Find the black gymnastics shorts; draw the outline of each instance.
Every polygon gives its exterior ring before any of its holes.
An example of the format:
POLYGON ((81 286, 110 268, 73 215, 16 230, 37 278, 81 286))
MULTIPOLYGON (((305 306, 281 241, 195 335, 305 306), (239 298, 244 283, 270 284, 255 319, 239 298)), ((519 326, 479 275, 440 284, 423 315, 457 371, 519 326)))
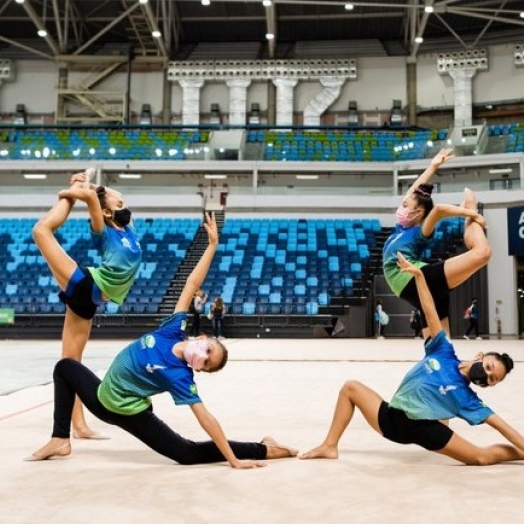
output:
POLYGON ((59 299, 64 303, 76 314, 82 318, 90 320, 94 317, 99 303, 93 302, 93 296, 101 295, 95 283, 91 274, 88 269, 78 267, 73 274, 65 291, 60 291, 59 295, 59 299), (93 288, 96 288, 95 293, 93 288))
MULTIPOLYGON (((449 316, 449 291, 444 269, 444 262, 437 263, 424 266, 420 269, 424 275, 427 284, 433 298, 438 315, 441 320, 449 316)), ((415 278, 412 278, 400 294, 400 298, 404 299, 421 312, 421 323, 423 328, 427 328, 427 323, 419 298, 416 286, 415 278)))
POLYGON ((452 437, 453 432, 448 426, 437 420, 413 420, 408 418, 404 412, 398 409, 391 407, 387 402, 383 401, 379 407, 378 422, 379 426, 384 437, 391 441, 401 444, 416 444, 430 451, 437 451, 443 449, 452 437))

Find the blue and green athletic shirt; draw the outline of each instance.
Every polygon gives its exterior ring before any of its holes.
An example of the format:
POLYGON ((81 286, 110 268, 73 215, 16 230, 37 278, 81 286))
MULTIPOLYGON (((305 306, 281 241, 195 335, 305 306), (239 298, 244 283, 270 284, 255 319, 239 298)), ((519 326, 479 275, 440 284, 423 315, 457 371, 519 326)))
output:
POLYGON ((427 341, 425 345, 426 356, 407 373, 391 401, 390 406, 402 410, 410 419, 421 420, 444 420, 456 417, 462 418, 471 425, 476 425, 484 422, 494 412, 483 403, 469 386, 469 382, 459 371, 460 362, 455 353, 453 346, 446 336, 445 332, 441 331, 435 338, 427 341))
POLYGON ((95 246, 101 254, 102 260, 100 267, 88 267, 94 281, 101 291, 114 302, 121 305, 133 284, 141 262, 142 252, 133 227, 125 226, 123 231, 112 227, 105 226, 102 232, 91 231, 92 240, 95 246))
POLYGON ((149 408, 152 402, 150 396, 166 392, 172 396, 176 405, 189 405, 202 402, 198 394, 192 370, 185 362, 174 355, 172 349, 175 344, 186 339, 186 312, 179 312, 169 317, 155 330, 144 335, 124 348, 115 358, 98 388, 98 397, 103 406, 112 412, 124 415, 132 415, 140 413, 149 408))
POLYGON ((390 288, 395 295, 399 297, 406 286, 413 276, 411 274, 401 272, 398 266, 398 262, 397 253, 400 251, 407 260, 417 267, 428 265, 421 261, 422 255, 432 238, 422 235, 421 226, 416 226, 404 228, 398 223, 395 229, 384 245, 383 250, 383 272, 386 280, 390 288))

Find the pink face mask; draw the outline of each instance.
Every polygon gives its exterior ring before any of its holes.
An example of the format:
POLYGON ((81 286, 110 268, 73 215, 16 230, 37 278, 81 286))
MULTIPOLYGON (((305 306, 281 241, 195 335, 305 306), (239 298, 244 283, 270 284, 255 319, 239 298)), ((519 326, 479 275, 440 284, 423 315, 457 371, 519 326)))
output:
POLYGON ((190 367, 195 371, 200 371, 204 366, 209 356, 208 352, 209 348, 209 344, 207 340, 203 338, 199 338, 188 341, 186 347, 183 352, 185 360, 190 367))
POLYGON ((397 221, 401 226, 406 228, 412 226, 416 218, 417 211, 410 210, 409 208, 405 207, 401 204, 396 211, 396 217, 397 221), (415 214, 416 215, 410 218, 410 215, 415 214))

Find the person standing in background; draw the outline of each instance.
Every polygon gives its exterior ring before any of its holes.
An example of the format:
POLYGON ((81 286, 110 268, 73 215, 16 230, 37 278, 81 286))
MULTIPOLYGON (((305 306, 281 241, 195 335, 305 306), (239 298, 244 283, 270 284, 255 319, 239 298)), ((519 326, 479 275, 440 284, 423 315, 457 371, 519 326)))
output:
POLYGON ((200 316, 204 311, 204 306, 207 300, 207 296, 201 288, 195 294, 193 301, 193 315, 192 328, 191 332, 192 336, 196 337, 200 335, 200 316))
POLYGON ((212 323, 213 325, 214 335, 217 339, 222 337, 222 328, 223 318, 226 312, 226 307, 221 296, 214 299, 210 309, 212 323))
POLYGON ((376 332, 377 338, 382 339, 384 338, 385 331, 385 327, 389 322, 389 317, 383 308, 383 303, 381 299, 378 299, 375 310, 375 314, 376 332))
POLYGON ((422 335, 422 331, 421 318, 420 311, 416 308, 412 308, 410 316, 410 326, 412 330, 413 328, 415 338, 420 338, 422 335))
POLYGON ((473 297, 471 305, 466 309, 464 316, 465 320, 469 320, 469 326, 464 336, 465 339, 469 339, 469 335, 474 329, 476 339, 480 340, 482 338, 479 336, 478 323, 478 302, 476 297, 473 297))

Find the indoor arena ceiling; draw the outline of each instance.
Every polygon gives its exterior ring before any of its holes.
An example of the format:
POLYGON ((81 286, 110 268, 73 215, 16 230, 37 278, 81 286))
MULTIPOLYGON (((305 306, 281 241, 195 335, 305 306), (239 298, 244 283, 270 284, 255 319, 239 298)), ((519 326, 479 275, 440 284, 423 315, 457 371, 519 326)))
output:
POLYGON ((403 2, 392 0, 371 1, 311 0, 82 0, 0 0, 0 59, 41 59, 77 61, 97 59, 92 56, 131 56, 139 60, 162 63, 168 60, 271 59, 346 58, 400 56, 469 49, 504 43, 524 43, 524 0, 408 0, 403 2), (152 30, 158 30, 157 37, 152 36, 152 30))

